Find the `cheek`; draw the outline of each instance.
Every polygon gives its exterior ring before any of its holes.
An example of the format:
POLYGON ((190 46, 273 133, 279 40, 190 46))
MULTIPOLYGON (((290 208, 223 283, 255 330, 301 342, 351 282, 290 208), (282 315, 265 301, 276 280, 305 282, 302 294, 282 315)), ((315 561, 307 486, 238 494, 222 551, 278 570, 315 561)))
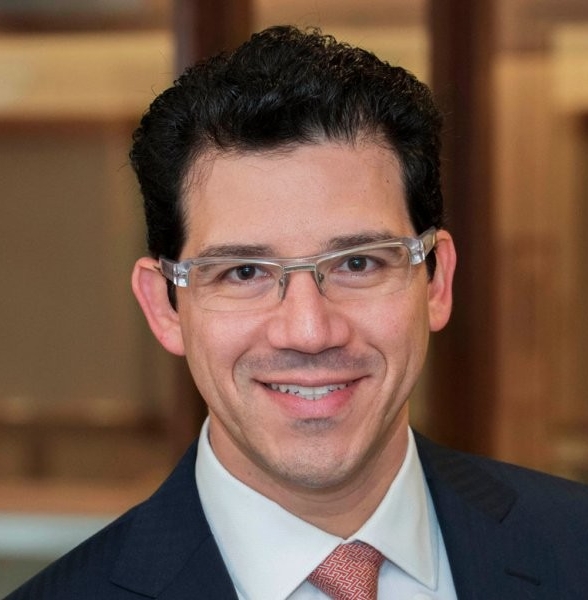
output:
POLYGON ((395 297, 393 302, 390 297, 374 302, 363 310, 360 318, 354 320, 355 330, 359 337, 376 349, 389 361, 393 360, 397 367, 401 369, 411 363, 421 364, 424 358, 429 339, 428 308, 425 302, 411 301, 409 297, 395 297))
POLYGON ((186 357, 197 386, 203 394, 205 388, 210 386, 221 387, 231 384, 234 368, 240 357, 248 351, 259 340, 260 320, 244 314, 209 312, 200 311, 196 313, 192 311, 189 315, 181 315, 182 332, 186 350, 186 357))

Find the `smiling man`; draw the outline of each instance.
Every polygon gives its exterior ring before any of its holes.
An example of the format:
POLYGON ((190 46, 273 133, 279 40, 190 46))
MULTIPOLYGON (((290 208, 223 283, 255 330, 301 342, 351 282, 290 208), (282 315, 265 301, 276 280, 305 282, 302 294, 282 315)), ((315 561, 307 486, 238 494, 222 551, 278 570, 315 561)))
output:
POLYGON ((444 228, 439 176, 440 115, 427 88, 404 70, 314 31, 275 27, 256 35, 239 49, 195 65, 153 103, 136 132, 131 157, 144 196, 150 256, 138 259, 132 277, 133 289, 155 336, 168 351, 185 357, 210 413, 198 440, 156 494, 79 547, 14 594, 10 599, 304 600, 330 598, 338 600, 498 600, 586 598, 588 577, 583 558, 588 548, 588 494, 583 486, 438 447, 410 430, 407 400, 423 368, 430 333, 445 327, 451 313, 451 288, 456 259, 452 238, 444 228))
POLYGON ((187 223, 186 240, 178 260, 187 273, 186 286, 176 289, 176 307, 171 307, 156 258, 139 260, 134 276, 134 288, 154 332, 168 350, 187 357, 192 373, 209 408, 208 439, 215 456, 231 475, 305 520, 344 538, 352 534, 378 506, 404 460, 408 439, 408 397, 423 366, 429 330, 441 329, 449 317, 451 298, 450 288, 455 258, 450 235, 441 230, 417 240, 406 204, 400 163, 383 139, 359 131, 350 139, 334 140, 319 131, 312 143, 291 143, 288 147, 254 152, 209 150, 195 165, 205 164, 205 172, 191 174, 183 194, 187 223), (429 252, 435 243, 436 267, 430 278, 423 259, 426 239, 429 252), (293 257, 271 268, 272 257, 293 257), (408 242, 418 249, 411 259, 408 242), (279 265, 294 265, 285 274, 279 265), (309 265, 320 264, 313 273, 309 265))

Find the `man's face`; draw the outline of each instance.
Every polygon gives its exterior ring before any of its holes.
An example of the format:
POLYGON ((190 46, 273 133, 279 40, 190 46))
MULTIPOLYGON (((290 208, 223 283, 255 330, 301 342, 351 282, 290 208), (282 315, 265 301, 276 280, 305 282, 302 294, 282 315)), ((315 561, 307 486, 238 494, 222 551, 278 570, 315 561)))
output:
MULTIPOLYGON (((335 304, 320 294, 310 272, 291 273, 284 299, 273 308, 261 311, 219 312, 203 310, 191 301, 189 289, 178 288, 178 312, 182 343, 195 381, 210 410, 210 441, 217 457, 237 478, 270 497, 279 497, 279 490, 340 489, 354 485, 403 456, 406 443, 407 413, 405 402, 423 366, 430 329, 442 328, 449 314, 449 305, 438 309, 424 263, 414 268, 410 285, 403 291, 335 304)), ((375 144, 346 145, 328 142, 301 146, 282 152, 214 156, 186 191, 187 239, 181 258, 196 257, 217 245, 268 247, 274 257, 308 256, 329 250, 335 237, 359 235, 415 236, 408 216, 399 166, 392 152, 375 144)))

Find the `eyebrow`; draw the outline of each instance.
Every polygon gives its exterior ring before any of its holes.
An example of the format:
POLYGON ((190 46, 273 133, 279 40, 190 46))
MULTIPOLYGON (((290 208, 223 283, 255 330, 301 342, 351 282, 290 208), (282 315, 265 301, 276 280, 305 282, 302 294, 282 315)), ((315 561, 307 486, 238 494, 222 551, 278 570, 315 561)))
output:
POLYGON ((394 235, 388 230, 382 231, 369 231, 346 235, 337 236, 328 241, 326 245, 326 250, 342 250, 356 246, 385 241, 399 237, 394 235))
MULTIPOLYGON (((265 258, 278 256, 272 246, 259 244, 237 244, 230 243, 224 244, 212 245, 204 249, 197 258, 214 257, 252 257, 265 258)), ((383 231, 367 231, 333 237, 325 243, 319 253, 331 251, 342 250, 356 246, 384 241, 399 237, 394 235, 390 231, 385 230, 383 231)))
POLYGON ((197 257, 268 257, 273 255, 271 247, 266 245, 242 244, 221 244, 210 246, 204 249, 197 257))

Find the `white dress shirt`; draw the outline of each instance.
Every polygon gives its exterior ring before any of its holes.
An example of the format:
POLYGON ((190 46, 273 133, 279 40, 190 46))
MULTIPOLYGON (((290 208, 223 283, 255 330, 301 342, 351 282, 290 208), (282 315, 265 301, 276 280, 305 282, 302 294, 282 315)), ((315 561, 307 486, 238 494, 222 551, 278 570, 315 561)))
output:
POLYGON ((379 575, 378 600, 453 600, 457 598, 441 533, 419 460, 413 436, 410 430, 406 457, 400 470, 379 506, 365 524, 352 536, 346 540, 326 532, 302 520, 233 477, 218 461, 208 440, 208 422, 205 422, 200 438, 196 463, 196 478, 203 508, 240 600, 324 600, 328 597, 305 579, 342 542, 361 540, 378 549, 386 557, 379 575))

